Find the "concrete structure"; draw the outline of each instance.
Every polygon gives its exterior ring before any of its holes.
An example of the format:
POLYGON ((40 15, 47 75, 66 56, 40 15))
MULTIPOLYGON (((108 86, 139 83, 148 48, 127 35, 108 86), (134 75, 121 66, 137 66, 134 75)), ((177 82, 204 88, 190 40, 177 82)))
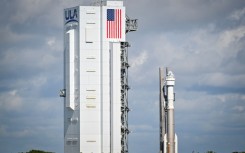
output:
POLYGON ((128 110, 129 112, 128 103, 128 60, 127 49, 129 45, 126 41, 125 33, 137 30, 137 20, 132 20, 125 16, 125 8, 122 1, 109 1, 105 2, 100 2, 93 6, 80 6, 64 9, 64 89, 61 90, 60 96, 64 98, 64 153, 124 153, 128 152, 128 110))
POLYGON ((175 79, 173 72, 166 69, 166 77, 164 77, 164 73, 163 69, 159 68, 160 90, 159 102, 160 110, 160 153, 178 153, 178 143, 177 136, 175 133, 174 113, 174 107, 175 95, 174 91, 175 79))

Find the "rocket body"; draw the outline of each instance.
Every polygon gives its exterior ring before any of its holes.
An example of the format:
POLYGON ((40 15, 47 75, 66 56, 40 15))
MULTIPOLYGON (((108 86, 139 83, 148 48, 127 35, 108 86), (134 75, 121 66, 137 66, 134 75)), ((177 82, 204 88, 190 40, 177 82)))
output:
POLYGON ((165 78, 163 78, 163 71, 164 70, 160 69, 160 97, 160 107, 163 107, 161 108, 160 109, 160 132, 161 130, 160 137, 160 152, 163 153, 176 153, 178 152, 177 143, 177 136, 175 133, 174 113, 174 107, 175 95, 174 90, 175 80, 174 76, 172 72, 167 70, 166 73, 167 74, 165 78), (164 83, 162 82, 161 81, 164 81, 164 83))
POLYGON ((166 82, 166 86, 167 92, 166 90, 167 96, 166 100, 167 118, 167 152, 170 153, 175 153, 175 134, 174 117, 174 91, 175 79, 173 74, 170 70, 169 72, 167 72, 166 82))

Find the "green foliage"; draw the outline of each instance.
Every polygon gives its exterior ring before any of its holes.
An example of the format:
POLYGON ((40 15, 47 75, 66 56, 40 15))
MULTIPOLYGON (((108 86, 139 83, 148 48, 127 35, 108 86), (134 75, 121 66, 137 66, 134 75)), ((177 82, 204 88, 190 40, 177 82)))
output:
POLYGON ((25 153, 51 153, 53 152, 48 152, 40 150, 31 150, 28 152, 25 153))

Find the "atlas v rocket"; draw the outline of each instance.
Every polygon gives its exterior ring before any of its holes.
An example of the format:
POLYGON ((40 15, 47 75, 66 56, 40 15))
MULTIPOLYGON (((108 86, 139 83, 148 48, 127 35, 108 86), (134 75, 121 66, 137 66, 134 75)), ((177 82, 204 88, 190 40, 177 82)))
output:
POLYGON ((164 75, 164 70, 161 68, 159 68, 160 94, 159 98, 160 108, 160 153, 178 153, 178 143, 177 136, 175 133, 174 113, 174 107, 175 95, 174 91, 175 79, 173 72, 168 70, 168 67, 166 70, 166 77, 162 76, 164 75))

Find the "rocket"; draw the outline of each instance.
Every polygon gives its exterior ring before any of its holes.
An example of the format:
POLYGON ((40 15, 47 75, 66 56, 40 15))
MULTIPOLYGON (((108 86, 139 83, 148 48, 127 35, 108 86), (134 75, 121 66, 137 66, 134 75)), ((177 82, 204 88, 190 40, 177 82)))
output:
POLYGON ((168 70, 168 68, 166 68, 166 75, 164 78, 164 72, 162 68, 159 68, 160 96, 159 95, 160 121, 160 153, 178 153, 178 143, 177 136, 175 132, 174 113, 174 107, 175 95, 174 91, 175 79, 173 72, 168 70))

